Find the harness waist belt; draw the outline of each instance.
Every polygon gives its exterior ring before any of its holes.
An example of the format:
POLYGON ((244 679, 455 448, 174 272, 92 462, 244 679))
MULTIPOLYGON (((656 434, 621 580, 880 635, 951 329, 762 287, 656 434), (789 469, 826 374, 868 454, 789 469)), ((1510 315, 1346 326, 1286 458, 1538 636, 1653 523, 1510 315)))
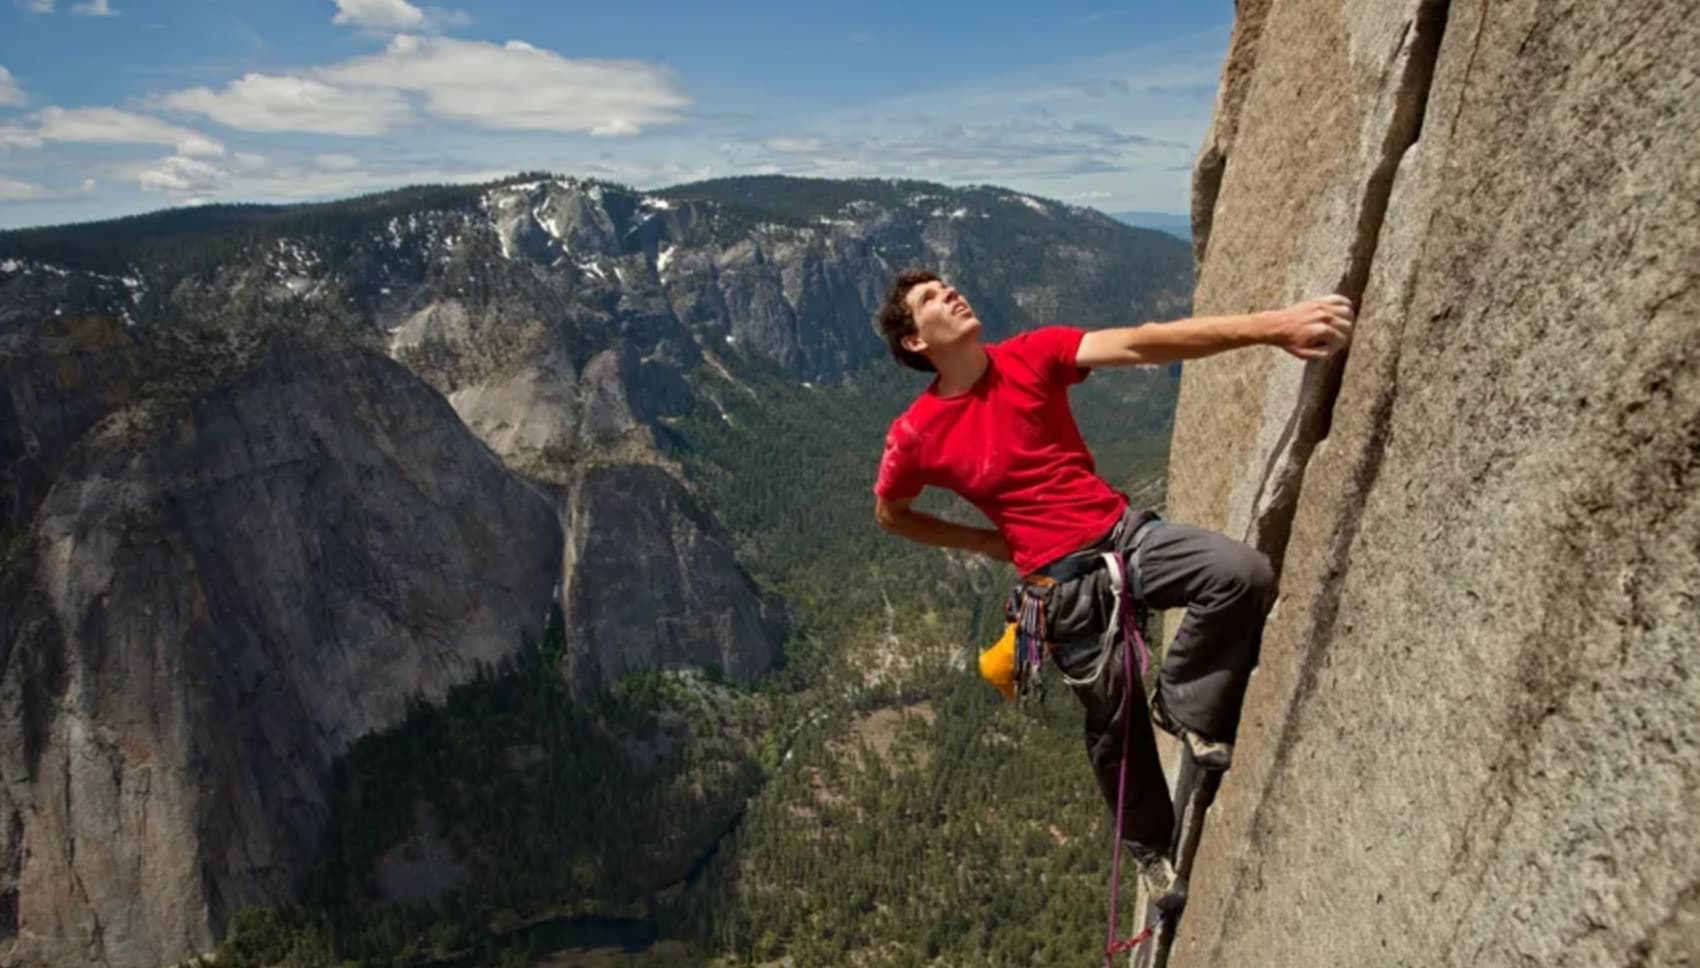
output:
MULTIPOLYGON (((1113 531, 1089 547, 1053 561, 1021 579, 1026 584, 1045 586, 1066 583, 1093 573, 1106 566, 1104 554, 1113 549, 1115 532, 1113 531)), ((1139 523, 1129 544, 1130 549, 1139 548, 1145 535, 1161 519, 1154 515, 1139 523)))
POLYGON ((1105 566, 1100 551, 1086 551, 1075 553, 1048 564, 1022 579, 1026 583, 1039 585, 1062 584, 1090 574, 1105 566))

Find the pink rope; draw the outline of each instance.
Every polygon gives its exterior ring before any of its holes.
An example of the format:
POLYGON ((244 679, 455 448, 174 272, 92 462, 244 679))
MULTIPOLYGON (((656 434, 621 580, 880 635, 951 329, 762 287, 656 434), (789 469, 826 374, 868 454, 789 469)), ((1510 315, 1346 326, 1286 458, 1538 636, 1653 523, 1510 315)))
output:
POLYGON ((1113 942, 1106 951, 1106 958, 1107 962, 1113 959, 1116 954, 1132 950, 1154 935, 1156 929, 1154 925, 1144 929, 1137 934, 1123 941, 1113 942))

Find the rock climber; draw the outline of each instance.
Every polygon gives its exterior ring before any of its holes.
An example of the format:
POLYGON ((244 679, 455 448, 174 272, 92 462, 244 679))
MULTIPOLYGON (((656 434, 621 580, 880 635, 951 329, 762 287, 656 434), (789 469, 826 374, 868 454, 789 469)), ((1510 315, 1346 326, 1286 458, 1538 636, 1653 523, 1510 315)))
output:
POLYGON ((1229 767, 1244 692, 1275 594, 1275 577, 1265 555, 1220 533, 1160 519, 1103 480, 1072 416, 1067 391, 1099 367, 1160 365, 1252 346, 1275 346, 1303 360, 1325 359, 1348 345, 1355 318, 1352 302, 1335 294, 1271 311, 1086 331, 1061 324, 1030 330, 997 343, 982 343, 980 321, 963 293, 930 271, 912 269, 896 276, 877 322, 894 360, 936 377, 889 428, 874 490, 877 520, 885 530, 915 542, 966 550, 1015 565, 1018 596, 1032 596, 1034 633, 1084 707, 1088 755, 1113 816, 1125 734, 1129 742, 1122 840, 1158 910, 1173 911, 1185 904, 1185 890, 1172 865, 1173 807, 1156 751, 1152 721, 1187 744, 1198 766, 1217 771, 1229 767), (1135 609, 1187 609, 1164 657, 1148 708, 1144 690, 1124 687, 1124 651, 1116 649, 1112 615, 1125 582, 1135 609), (988 517, 993 528, 962 525, 916 510, 911 504, 928 485, 956 492, 988 517))

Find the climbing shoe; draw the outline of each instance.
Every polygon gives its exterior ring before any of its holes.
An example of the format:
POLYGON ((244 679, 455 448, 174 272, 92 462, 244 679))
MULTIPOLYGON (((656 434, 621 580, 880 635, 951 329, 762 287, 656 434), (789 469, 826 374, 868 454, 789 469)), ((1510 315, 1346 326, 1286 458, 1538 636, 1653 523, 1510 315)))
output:
POLYGON ((1147 893, 1148 902, 1164 914, 1171 914, 1185 907, 1187 897, 1186 882, 1180 878, 1169 858, 1164 854, 1147 850, 1129 842, 1129 852, 1139 870, 1141 881, 1147 893))
POLYGON ((1228 769, 1232 763, 1233 743, 1209 740, 1182 726, 1180 735, 1190 751, 1195 762, 1202 770, 1221 771, 1228 769))
POLYGON ((1228 769, 1232 763, 1233 746, 1231 742, 1209 740, 1177 722, 1166 710, 1160 689, 1153 692, 1149 704, 1153 721, 1158 728, 1182 740, 1190 751, 1195 762, 1202 770, 1221 771, 1228 769))

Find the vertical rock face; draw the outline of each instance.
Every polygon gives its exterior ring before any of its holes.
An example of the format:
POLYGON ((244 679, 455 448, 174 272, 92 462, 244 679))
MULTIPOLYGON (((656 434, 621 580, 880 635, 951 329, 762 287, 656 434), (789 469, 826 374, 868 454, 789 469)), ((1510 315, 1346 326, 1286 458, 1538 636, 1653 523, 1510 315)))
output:
POLYGON ((1209 224, 1195 305, 1203 313, 1250 309, 1336 289, 1361 300, 1359 332, 1345 364, 1302 366, 1269 349, 1188 364, 1176 424, 1169 491, 1171 515, 1254 541, 1281 564, 1282 592, 1247 701, 1239 751, 1206 830, 1176 957, 1184 965, 1685 965, 1700 962, 1700 694, 1696 681, 1700 570, 1700 176, 1692 145, 1700 130, 1700 27, 1687 4, 1654 0, 1557 8, 1524 0, 1384 3, 1271 0, 1240 26, 1213 137, 1195 183, 1209 224))
POLYGON ((659 468, 629 465, 592 470, 579 481, 567 503, 566 523, 569 537, 562 575, 562 608, 567 627, 567 673, 576 690, 591 691, 636 670, 675 667, 718 668, 735 681, 751 682, 775 662, 784 621, 776 602, 766 601, 736 561, 723 531, 673 478, 659 468))
POLYGON ((144 365, 140 348, 118 319, 99 315, 56 316, 34 327, 23 327, 0 338, 0 457, 9 465, 0 478, 0 534, 23 528, 46 493, 71 446, 91 426, 130 397, 139 385, 144 365))
POLYGON ((552 502, 507 472, 434 393, 395 364, 364 351, 276 336, 212 362, 177 359, 132 400, 100 419, 73 447, 5 562, 0 638, 0 949, 8 963, 157 966, 209 948, 237 906, 286 898, 315 845, 327 767, 355 738, 401 720, 410 697, 437 698, 537 632, 552 596, 562 540, 552 502))

